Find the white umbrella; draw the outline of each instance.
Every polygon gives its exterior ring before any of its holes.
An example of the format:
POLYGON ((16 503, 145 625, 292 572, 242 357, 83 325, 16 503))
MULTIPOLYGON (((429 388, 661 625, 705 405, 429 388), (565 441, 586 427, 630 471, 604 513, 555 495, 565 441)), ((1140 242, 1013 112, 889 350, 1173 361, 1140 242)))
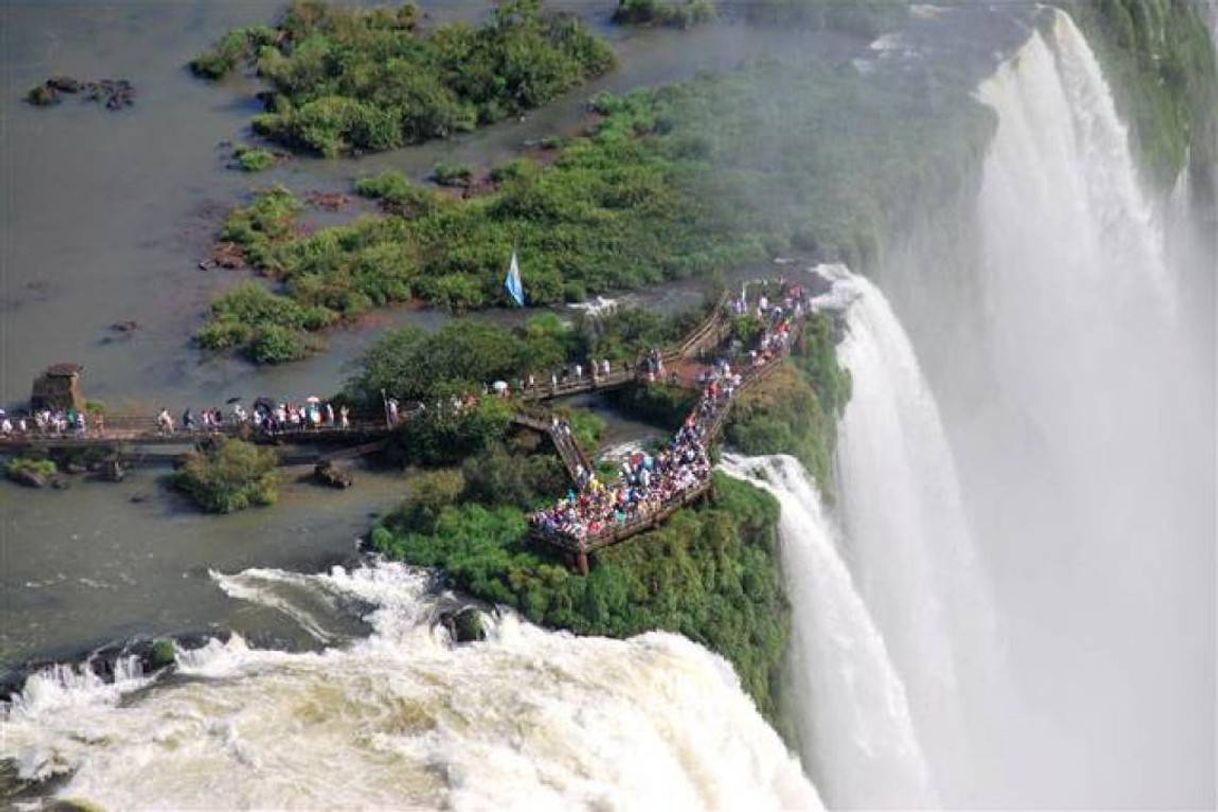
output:
POLYGON ((313 396, 309 396, 306 400, 306 402, 315 404, 320 402, 320 398, 313 396))
POLYGON ((493 389, 497 392, 502 392, 508 389, 508 385, 506 381, 498 380, 492 384, 493 389))

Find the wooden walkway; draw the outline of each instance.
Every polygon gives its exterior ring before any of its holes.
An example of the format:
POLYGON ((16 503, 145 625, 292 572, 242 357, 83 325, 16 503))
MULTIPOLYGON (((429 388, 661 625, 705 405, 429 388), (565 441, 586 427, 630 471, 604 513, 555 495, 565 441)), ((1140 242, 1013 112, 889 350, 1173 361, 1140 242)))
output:
MULTIPOLYGON (((385 442, 396 427, 381 419, 354 419, 347 428, 330 425, 314 427, 292 427, 281 431, 265 432, 248 423, 233 423, 217 428, 164 432, 152 416, 104 416, 104 427, 100 432, 92 425, 83 432, 48 433, 31 430, 0 437, 0 454, 16 455, 42 450, 69 449, 106 449, 115 455, 141 459, 173 459, 172 455, 159 455, 139 450, 159 446, 193 447, 214 437, 233 437, 273 445, 341 445, 359 448, 374 448, 385 442)), ((591 462, 569 435, 553 432, 548 415, 534 417, 529 405, 586 393, 619 389, 645 377, 645 364, 620 366, 606 375, 589 370, 578 378, 567 376, 553 385, 542 383, 511 394, 511 399, 522 402, 521 417, 515 422, 544 432, 550 436, 573 479, 577 479, 578 465, 590 473, 591 462)), ((661 356, 667 364, 691 357, 718 344, 731 329, 727 308, 728 297, 726 292, 703 321, 678 345, 663 352, 661 356)), ((401 413, 398 424, 410 418, 415 410, 408 405, 401 413)), ((336 458, 341 454, 334 452, 325 457, 336 458)))
MULTIPOLYGON (((708 496, 713 486, 710 478, 680 492, 651 512, 637 516, 619 524, 613 524, 598 533, 577 537, 565 533, 547 532, 536 526, 530 532, 531 539, 565 554, 574 568, 585 576, 589 569, 588 554, 620 542, 659 526, 678 510, 708 496)), ((794 323, 785 351, 771 358, 762 365, 749 368, 740 374, 742 379, 731 400, 724 404, 705 427, 704 441, 708 451, 712 443, 719 439, 735 401, 739 394, 769 377, 779 368, 799 340, 805 320, 801 319, 794 323)))

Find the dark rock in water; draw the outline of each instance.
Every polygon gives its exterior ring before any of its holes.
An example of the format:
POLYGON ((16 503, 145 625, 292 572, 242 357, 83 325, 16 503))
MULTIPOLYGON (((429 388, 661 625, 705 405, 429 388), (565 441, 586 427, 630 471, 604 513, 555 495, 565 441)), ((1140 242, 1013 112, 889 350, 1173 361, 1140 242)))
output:
POLYGON ((486 640, 486 632, 483 625, 481 612, 472 607, 466 607, 456 612, 445 612, 440 615, 440 622, 449 632, 455 643, 466 643, 486 640))
POLYGON ((128 321, 117 322, 110 325, 110 330, 121 333, 129 333, 133 332, 139 328, 139 323, 133 320, 126 320, 128 321))
POLYGON ((144 494, 136 494, 129 497, 129 502, 139 504, 147 501, 148 497, 144 494))
POLYGON ((349 471, 335 465, 332 461, 325 460, 316 464, 313 475, 315 480, 320 484, 340 489, 352 487, 353 479, 349 471))
POLYGON ((76 475, 86 473, 88 469, 86 465, 74 460, 64 464, 63 469, 65 473, 76 475))
POLYGON ((60 476, 56 476, 51 479, 50 485, 54 489, 61 490, 65 490, 69 488, 71 483, 65 478, 60 476))
POLYGON ((60 103, 62 100, 58 91, 51 87, 44 84, 31 89, 26 96, 28 102, 36 106, 49 106, 60 103))
MULTIPOLYGON (((125 469, 121 462, 117 459, 109 459, 101 462, 98 468, 98 474, 103 480, 111 482, 121 482, 125 477, 125 469)), ((136 498, 132 497, 133 501, 136 498)))
POLYGON ((173 641, 163 639, 154 642, 147 656, 147 665, 153 670, 157 670, 175 663, 175 653, 176 649, 173 641))
POLYGON ((26 487, 45 488, 50 484, 50 480, 46 477, 32 470, 20 468, 11 471, 8 475, 11 480, 26 487))
POLYGON ((65 76, 55 76, 46 80, 46 86, 58 91, 66 93, 76 93, 80 91, 82 87, 82 83, 74 78, 65 76))

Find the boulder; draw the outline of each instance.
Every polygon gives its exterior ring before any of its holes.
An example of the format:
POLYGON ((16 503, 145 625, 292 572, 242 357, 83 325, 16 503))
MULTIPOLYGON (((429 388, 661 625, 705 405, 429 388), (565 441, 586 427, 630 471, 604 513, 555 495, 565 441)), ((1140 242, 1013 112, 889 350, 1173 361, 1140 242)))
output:
POLYGON ((316 482, 334 488, 343 489, 351 487, 353 483, 353 479, 349 471, 339 467, 329 460, 324 460, 316 464, 313 475, 316 482))
POLYGON ((55 476, 50 480, 51 487, 58 490, 65 490, 69 488, 71 484, 67 479, 61 476, 55 476))
POLYGON ((121 462, 117 459, 108 459, 101 462, 98 469, 98 474, 101 479, 111 482, 121 482, 125 477, 125 469, 121 462))
POLYGON ((48 85, 44 84, 35 87, 28 92, 26 97, 28 102, 36 106, 48 106, 60 103, 61 97, 58 91, 48 85))
POLYGON ((8 475, 11 480, 26 487, 43 488, 47 487, 50 483, 50 479, 32 470, 24 468, 18 468, 9 472, 8 475))
POLYGON ((66 93, 76 93, 80 91, 82 87, 82 83, 74 78, 66 76, 54 76, 46 80, 46 86, 58 91, 66 93))
POLYGON ((466 607, 454 612, 446 612, 440 615, 440 622, 448 631, 453 641, 457 643, 465 643, 486 640, 486 632, 482 620, 482 613, 474 607, 466 607))

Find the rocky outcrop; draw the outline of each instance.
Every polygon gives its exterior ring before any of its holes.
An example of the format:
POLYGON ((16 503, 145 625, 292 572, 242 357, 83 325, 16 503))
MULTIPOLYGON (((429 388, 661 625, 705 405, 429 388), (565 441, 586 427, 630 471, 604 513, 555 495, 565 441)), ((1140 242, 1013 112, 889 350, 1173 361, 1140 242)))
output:
POLYGON ((324 460, 315 466, 313 478, 319 484, 338 489, 344 489, 352 486, 353 480, 351 473, 346 469, 340 467, 328 460, 324 460))
POLYGON ((48 106, 61 103, 63 94, 72 94, 83 93, 85 100, 101 102, 108 110, 118 110, 133 105, 135 92, 134 88, 130 81, 125 79, 107 79, 85 82, 66 76, 54 76, 29 91, 26 97, 28 102, 37 106, 48 106))
POLYGON ((482 613, 474 607, 466 607, 454 612, 446 612, 440 615, 440 623, 449 633, 453 641, 457 643, 466 643, 486 640, 486 631, 482 621, 482 613))

